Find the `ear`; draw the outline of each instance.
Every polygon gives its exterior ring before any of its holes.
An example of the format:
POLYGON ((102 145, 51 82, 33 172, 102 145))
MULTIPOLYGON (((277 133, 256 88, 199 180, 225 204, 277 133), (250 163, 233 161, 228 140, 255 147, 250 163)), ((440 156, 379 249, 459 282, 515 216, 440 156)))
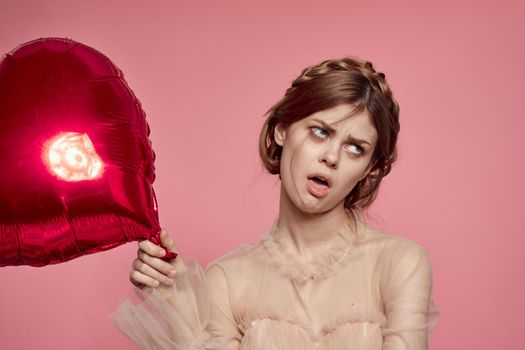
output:
POLYGON ((275 127, 274 130, 274 138, 277 144, 282 147, 283 146, 286 139, 287 129, 282 122, 278 122, 275 127))

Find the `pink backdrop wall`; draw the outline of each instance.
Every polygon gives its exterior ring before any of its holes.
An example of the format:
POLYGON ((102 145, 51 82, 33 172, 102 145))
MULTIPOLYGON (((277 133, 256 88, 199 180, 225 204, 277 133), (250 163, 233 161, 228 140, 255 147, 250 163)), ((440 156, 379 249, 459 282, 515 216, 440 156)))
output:
MULTIPOLYGON (((430 339, 432 349, 517 349, 522 343, 525 286, 523 260, 523 226, 524 170, 525 88, 524 6, 517 1, 382 1, 340 2, 268 1, 253 4, 243 1, 150 1, 51 1, 1 0, 0 5, 0 52, 5 52, 28 40, 45 36, 66 36, 94 47, 109 56, 126 73, 126 79, 144 105, 152 130, 151 138, 158 157, 156 187, 162 224, 174 235, 182 253, 196 258, 202 265, 244 242, 255 242, 277 213, 279 182, 263 173, 257 157, 257 139, 264 112, 276 101, 303 67, 324 59, 352 54, 372 60, 386 75, 401 105, 400 160, 383 183, 378 200, 370 212, 371 222, 380 229, 412 239, 426 247, 433 265, 436 303, 442 316, 430 339)), ((107 316, 132 289, 127 276, 137 248, 133 242, 117 249, 42 268, 8 267, 0 269, 0 349, 133 349, 134 345, 114 328, 107 316)))

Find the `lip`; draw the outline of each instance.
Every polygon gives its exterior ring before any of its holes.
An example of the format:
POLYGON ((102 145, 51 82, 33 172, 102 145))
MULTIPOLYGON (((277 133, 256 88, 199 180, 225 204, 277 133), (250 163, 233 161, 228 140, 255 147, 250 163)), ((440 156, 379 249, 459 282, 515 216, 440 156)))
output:
POLYGON ((328 186, 324 186, 318 185, 315 181, 311 180, 308 180, 306 186, 306 187, 310 194, 318 198, 322 198, 326 196, 328 194, 329 190, 328 186))
POLYGON ((314 177, 318 177, 321 178, 327 182, 328 186, 328 188, 331 188, 333 184, 333 182, 329 176, 325 174, 319 172, 317 173, 311 174, 306 177, 309 179, 314 177))

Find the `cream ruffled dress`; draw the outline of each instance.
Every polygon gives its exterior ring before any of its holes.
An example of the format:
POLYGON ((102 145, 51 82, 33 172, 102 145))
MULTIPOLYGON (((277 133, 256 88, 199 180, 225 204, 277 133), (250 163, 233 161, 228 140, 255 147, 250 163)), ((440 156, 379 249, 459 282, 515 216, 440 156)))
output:
POLYGON ((258 245, 246 244, 209 263, 205 271, 192 259, 185 260, 186 270, 178 270, 174 285, 166 288, 161 292, 154 288, 134 289, 140 301, 124 300, 110 317, 118 329, 143 349, 181 350, 185 349, 300 350, 422 350, 428 348, 428 334, 438 321, 439 314, 432 300, 432 277, 431 266, 425 249, 413 241, 377 231, 359 220, 357 235, 347 228, 340 231, 332 247, 308 261, 302 260, 285 244, 275 219, 270 229, 265 231, 258 245))

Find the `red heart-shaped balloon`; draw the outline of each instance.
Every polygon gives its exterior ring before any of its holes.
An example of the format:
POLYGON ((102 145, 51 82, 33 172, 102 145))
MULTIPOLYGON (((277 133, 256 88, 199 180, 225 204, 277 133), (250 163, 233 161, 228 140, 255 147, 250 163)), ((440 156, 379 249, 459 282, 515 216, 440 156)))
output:
MULTIPOLYGON (((66 261, 85 254, 106 250, 129 241, 149 239, 160 246, 158 211, 152 184, 155 178, 154 167, 155 154, 149 139, 150 130, 140 103, 126 83, 120 70, 104 55, 92 48, 69 39, 55 38, 42 38, 22 45, 4 56, 0 64, 0 266, 13 265, 41 266, 66 261)), ((177 255, 167 251, 166 260, 177 255)))

